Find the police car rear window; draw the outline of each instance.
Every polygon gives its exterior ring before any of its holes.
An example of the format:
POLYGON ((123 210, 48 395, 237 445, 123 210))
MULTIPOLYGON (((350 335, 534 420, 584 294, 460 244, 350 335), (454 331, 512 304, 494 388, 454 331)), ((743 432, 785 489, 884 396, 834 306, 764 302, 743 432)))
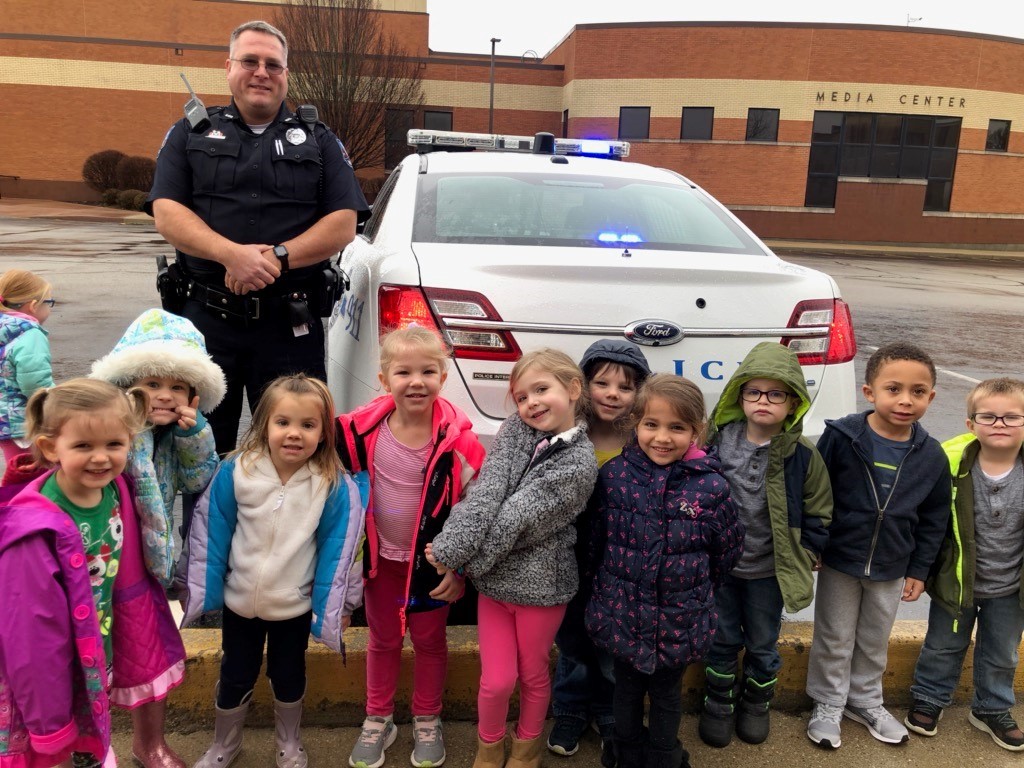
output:
POLYGON ((545 177, 539 174, 428 174, 420 176, 413 230, 413 242, 556 246, 569 247, 619 247, 764 255, 764 251, 730 219, 717 203, 692 187, 624 179, 571 176, 545 177))

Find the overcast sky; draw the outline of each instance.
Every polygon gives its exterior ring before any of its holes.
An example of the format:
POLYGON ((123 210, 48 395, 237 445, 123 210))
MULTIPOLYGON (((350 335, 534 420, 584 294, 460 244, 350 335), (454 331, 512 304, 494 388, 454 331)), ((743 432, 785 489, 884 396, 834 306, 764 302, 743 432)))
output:
POLYGON ((968 31, 1024 38, 1024 4, 1019 0, 990 0, 979 2, 952 0, 845 0, 830 3, 802 0, 778 0, 774 2, 741 0, 695 2, 690 0, 449 0, 426 0, 430 23, 429 46, 434 51, 489 53, 491 37, 501 38, 495 49, 499 55, 520 55, 532 50, 541 58, 577 24, 631 21, 785 21, 876 24, 906 26, 910 17, 912 26, 968 31))

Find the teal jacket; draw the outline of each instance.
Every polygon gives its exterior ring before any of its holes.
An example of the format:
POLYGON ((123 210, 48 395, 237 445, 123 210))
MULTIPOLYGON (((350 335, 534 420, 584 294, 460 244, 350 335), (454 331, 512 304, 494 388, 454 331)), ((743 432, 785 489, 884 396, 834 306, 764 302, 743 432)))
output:
POLYGON ((178 492, 201 494, 210 482, 219 464, 212 428, 202 413, 197 411, 195 425, 186 431, 176 424, 159 428, 149 427, 134 437, 128 459, 127 472, 133 479, 145 559, 147 568, 165 587, 173 581, 174 571, 173 505, 178 492))
MULTIPOLYGON (((966 433, 941 443, 950 463, 953 482, 953 499, 951 517, 936 562, 926 583, 926 589, 931 598, 953 617, 955 631, 965 608, 973 605, 976 558, 974 503, 974 491, 971 471, 977 460, 980 450, 980 444, 974 434, 966 433)), ((1024 572, 1018 592, 1021 606, 1024 607, 1024 572)), ((1024 446, 1020 453, 1024 459, 1024 446)))
POLYGON ((787 612, 796 612, 809 605, 813 597, 813 566, 827 544, 832 512, 832 492, 827 468, 814 445, 802 435, 802 420, 811 404, 803 371, 794 353, 776 342, 762 342, 753 348, 730 379, 711 415, 708 442, 715 445, 721 426, 746 419, 739 399, 740 387, 753 378, 771 378, 784 382, 799 398, 799 405, 784 423, 782 432, 771 439, 766 476, 766 493, 773 537, 776 574, 787 612))
POLYGON ((18 312, 0 313, 0 441, 25 437, 25 409, 29 397, 38 389, 53 386, 50 348, 46 332, 35 318, 18 312))

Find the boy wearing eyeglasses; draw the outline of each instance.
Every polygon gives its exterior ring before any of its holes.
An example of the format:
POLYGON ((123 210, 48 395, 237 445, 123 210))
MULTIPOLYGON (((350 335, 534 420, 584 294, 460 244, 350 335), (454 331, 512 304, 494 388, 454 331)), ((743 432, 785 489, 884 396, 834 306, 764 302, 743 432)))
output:
POLYGON ((1024 734, 1009 711, 1015 703, 1014 679, 1024 622, 1024 580, 1021 573, 1024 549, 1024 381, 1000 377, 979 383, 968 396, 967 433, 943 443, 952 471, 954 490, 953 519, 926 587, 931 601, 927 634, 916 667, 912 694, 914 702, 904 722, 909 729, 923 736, 935 736, 943 709, 951 704, 975 625, 977 629, 974 654, 974 692, 968 721, 991 737, 999 747, 1012 751, 1024 751, 1024 734))
POLYGON ((726 747, 735 732, 745 743, 762 743, 770 733, 769 709, 782 661, 777 648, 783 608, 795 612, 809 605, 813 596, 813 572, 819 568, 832 511, 832 495, 827 469, 813 444, 802 435, 802 420, 811 403, 798 357, 784 345, 765 341, 752 349, 727 384, 710 418, 709 442, 716 447, 746 534, 743 555, 722 586, 715 589, 718 626, 705 670, 707 690, 698 729, 702 740, 713 747, 726 747), (739 651, 744 651, 743 670, 738 669, 739 651))
POLYGON ((881 346, 868 360, 862 393, 873 409, 828 422, 817 446, 829 471, 835 505, 821 571, 818 575, 814 617, 814 636, 808 659, 806 692, 815 703, 806 733, 813 743, 832 750, 841 746, 841 722, 844 717, 865 726, 874 738, 887 744, 901 744, 910 739, 906 728, 884 708, 882 676, 886 667, 889 638, 901 600, 909 603, 919 598, 946 531, 951 501, 951 481, 943 448, 919 423, 935 396, 935 364, 924 351, 908 342, 881 346))

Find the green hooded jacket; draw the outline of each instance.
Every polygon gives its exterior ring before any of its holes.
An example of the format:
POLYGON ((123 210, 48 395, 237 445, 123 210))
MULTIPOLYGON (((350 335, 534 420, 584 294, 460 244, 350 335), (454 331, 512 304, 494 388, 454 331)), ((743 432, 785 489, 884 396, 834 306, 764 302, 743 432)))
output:
MULTIPOLYGON (((950 463, 953 481, 953 495, 952 512, 944 541, 926 584, 927 594, 953 617, 955 631, 966 607, 973 605, 976 558, 974 503, 974 491, 971 471, 977 460, 981 446, 974 434, 966 433, 941 443, 950 463)), ((1024 572, 1022 572, 1019 594, 1020 604, 1024 609, 1024 572)), ((1024 460, 1024 445, 1020 453, 1024 460)))
POLYGON ((813 597, 813 567, 828 542, 827 528, 832 517, 832 493, 827 468, 813 444, 802 435, 802 420, 811 403, 806 386, 804 373, 794 353, 776 342, 762 342, 753 348, 730 379, 711 415, 708 442, 715 445, 721 426, 746 419, 740 400, 740 388, 753 378, 769 378, 784 382, 799 398, 799 404, 784 423, 782 432, 771 439, 766 477, 766 492, 772 532, 776 574, 787 612, 796 612, 809 605, 813 597))

